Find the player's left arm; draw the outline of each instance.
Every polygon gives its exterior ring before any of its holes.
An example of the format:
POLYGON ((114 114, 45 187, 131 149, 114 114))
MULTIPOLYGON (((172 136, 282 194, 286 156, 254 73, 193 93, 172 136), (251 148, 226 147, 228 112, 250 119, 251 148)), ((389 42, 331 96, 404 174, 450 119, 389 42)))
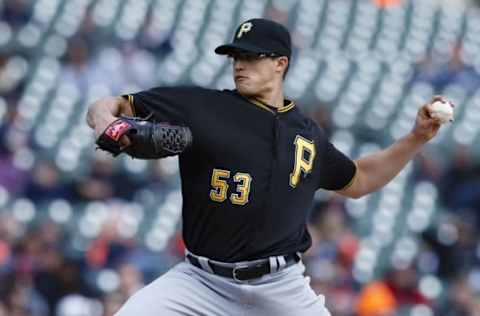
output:
POLYGON ((397 141, 387 148, 373 154, 354 160, 357 167, 355 176, 350 185, 343 189, 336 192, 347 197, 358 198, 375 191, 383 187, 395 177, 416 154, 420 151, 424 144, 434 137, 437 133, 441 124, 438 119, 435 119, 430 116, 432 103, 443 99, 442 97, 436 96, 428 103, 422 106, 418 111, 414 127, 410 133, 397 141))

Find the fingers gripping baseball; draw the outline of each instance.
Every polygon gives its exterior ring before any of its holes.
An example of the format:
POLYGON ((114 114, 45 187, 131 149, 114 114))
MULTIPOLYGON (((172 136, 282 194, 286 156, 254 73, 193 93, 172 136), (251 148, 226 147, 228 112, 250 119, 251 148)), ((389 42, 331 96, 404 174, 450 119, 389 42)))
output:
POLYGON ((453 121, 453 109, 454 105, 441 96, 434 96, 430 101, 422 106, 418 111, 414 127, 412 132, 420 139, 426 142, 433 138, 438 132, 442 124, 448 121, 453 121), (451 118, 445 118, 448 113, 444 113, 443 109, 438 106, 443 103, 448 104, 448 106, 452 108, 451 118))

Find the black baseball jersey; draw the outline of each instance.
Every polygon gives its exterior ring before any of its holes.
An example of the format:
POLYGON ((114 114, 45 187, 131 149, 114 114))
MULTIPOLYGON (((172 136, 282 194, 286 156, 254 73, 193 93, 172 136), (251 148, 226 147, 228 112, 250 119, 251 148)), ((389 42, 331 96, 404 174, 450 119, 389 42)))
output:
POLYGON ((307 250, 311 244, 311 238, 306 228, 306 218, 316 189, 338 190, 348 186, 356 172, 356 165, 330 143, 321 129, 310 119, 303 115, 293 102, 287 100, 282 108, 274 109, 257 101, 253 103, 235 91, 227 90, 220 91, 196 87, 161 87, 128 95, 136 116, 146 116, 152 112, 154 120, 186 125, 191 128, 193 136, 193 146, 179 156, 183 201, 183 235, 186 246, 192 253, 220 261, 233 262, 263 258, 307 250))

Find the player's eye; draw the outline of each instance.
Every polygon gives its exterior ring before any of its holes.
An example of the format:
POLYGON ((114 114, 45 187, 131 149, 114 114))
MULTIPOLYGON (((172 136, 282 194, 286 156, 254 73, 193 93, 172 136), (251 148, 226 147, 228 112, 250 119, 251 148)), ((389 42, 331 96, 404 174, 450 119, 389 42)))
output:
POLYGON ((228 57, 232 59, 234 61, 238 60, 240 61, 244 61, 251 62, 259 59, 265 57, 265 55, 263 54, 251 54, 241 53, 237 53, 235 54, 229 54, 228 57))

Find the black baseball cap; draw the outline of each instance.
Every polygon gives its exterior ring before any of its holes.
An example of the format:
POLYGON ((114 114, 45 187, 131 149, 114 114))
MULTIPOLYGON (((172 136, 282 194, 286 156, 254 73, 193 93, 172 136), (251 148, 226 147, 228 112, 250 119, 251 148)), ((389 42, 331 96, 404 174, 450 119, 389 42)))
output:
POLYGON ((222 55, 234 53, 239 51, 262 54, 275 54, 281 56, 287 56, 290 60, 291 52, 291 39, 290 34, 286 27, 276 22, 266 19, 256 18, 243 22, 237 29, 234 35, 233 42, 229 44, 221 45, 215 49, 215 53, 222 55))

